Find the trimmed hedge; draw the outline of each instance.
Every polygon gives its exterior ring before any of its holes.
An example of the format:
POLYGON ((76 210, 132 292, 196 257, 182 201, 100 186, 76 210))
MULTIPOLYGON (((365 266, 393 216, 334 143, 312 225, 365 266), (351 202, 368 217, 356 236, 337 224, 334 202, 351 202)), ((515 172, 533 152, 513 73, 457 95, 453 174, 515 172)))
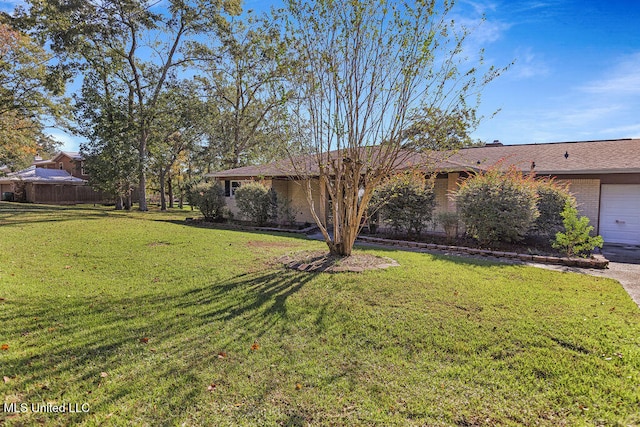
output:
POLYGON ((485 172, 475 174, 461 183, 455 195, 460 217, 468 232, 484 244, 488 244, 500 242, 516 242, 521 241, 537 219, 539 214, 536 204, 538 198, 533 177, 524 175, 513 166, 503 172, 496 167, 485 172))
POLYGON ((433 181, 425 179, 421 174, 411 173, 403 174, 392 177, 375 190, 372 200, 373 209, 380 213, 384 222, 389 223, 396 232, 404 231, 410 234, 415 233, 417 236, 432 219, 435 206, 435 194, 433 190, 433 181))

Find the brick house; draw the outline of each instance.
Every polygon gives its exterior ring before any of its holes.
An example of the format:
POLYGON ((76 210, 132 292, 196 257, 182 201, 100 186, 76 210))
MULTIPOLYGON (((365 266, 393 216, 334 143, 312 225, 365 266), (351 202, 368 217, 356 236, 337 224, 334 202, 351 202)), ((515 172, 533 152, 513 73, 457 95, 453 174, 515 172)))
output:
POLYGON ((89 178, 84 169, 83 158, 78 152, 68 152, 62 151, 57 154, 51 160, 37 160, 32 164, 38 168, 64 170, 72 176, 78 178, 86 180, 89 178))
POLYGON ((0 179, 0 194, 3 200, 13 200, 34 203, 59 204, 95 203, 107 201, 111 198, 103 193, 93 190, 87 183, 88 176, 84 172, 82 158, 79 153, 71 152, 61 152, 49 160, 36 159, 30 167, 24 170, 8 174, 0 179))
MULTIPOLYGON (((455 204, 448 196, 449 192, 455 190, 459 181, 474 171, 484 170, 501 162, 503 166, 514 165, 525 173, 533 172, 538 176, 549 176, 569 184, 569 189, 576 198, 581 214, 589 217, 592 224, 608 243, 615 243, 640 245, 640 139, 622 139, 615 140, 506 145, 495 143, 480 147, 462 149, 440 161, 432 162, 425 158, 423 168, 426 173, 438 173, 435 182, 436 212, 455 211, 455 204)), ((244 182, 258 180, 273 188, 279 196, 289 199, 297 213, 296 220, 300 222, 313 222, 304 191, 299 178, 292 172, 293 168, 289 159, 269 164, 238 168, 209 174, 214 178, 224 183, 227 203, 231 210, 235 210, 234 190, 244 182)), ((327 215, 328 210, 326 198, 318 180, 311 177, 314 201, 321 215, 327 215)), ((412 159, 413 164, 420 163, 420 155, 412 159)), ((399 170, 409 165, 399 165, 399 170)))

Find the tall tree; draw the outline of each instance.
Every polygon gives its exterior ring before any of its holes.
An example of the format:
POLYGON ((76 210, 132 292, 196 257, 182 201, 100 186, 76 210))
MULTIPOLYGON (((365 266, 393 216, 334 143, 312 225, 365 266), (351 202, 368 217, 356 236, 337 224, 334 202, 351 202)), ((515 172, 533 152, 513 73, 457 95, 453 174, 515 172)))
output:
POLYGON ((208 137, 208 156, 218 167, 226 169, 243 166, 250 163, 268 162, 285 154, 280 149, 287 140, 287 104, 292 94, 287 87, 287 80, 292 64, 281 36, 280 28, 266 18, 257 19, 250 16, 244 21, 233 21, 229 32, 222 34, 219 45, 214 48, 202 47, 201 51, 210 59, 202 64, 205 73, 200 77, 209 100, 212 121, 208 137))
POLYGON ((116 209, 131 208, 132 189, 137 181, 136 175, 137 167, 135 148, 130 142, 136 136, 130 122, 131 115, 129 111, 132 107, 126 95, 126 91, 121 82, 109 79, 116 64, 104 61, 102 67, 91 70, 84 76, 81 94, 75 100, 76 132, 86 138, 88 142, 80 146, 84 161, 84 167, 89 176, 90 186, 113 195, 116 203, 116 209))
POLYGON ((170 0, 166 2, 151 2, 144 0, 30 0, 29 17, 33 30, 51 39, 51 49, 65 53, 76 60, 78 66, 85 72, 98 69, 106 61, 114 65, 108 79, 120 81, 127 98, 128 127, 135 136, 132 141, 137 153, 138 188, 140 200, 139 210, 147 210, 146 192, 149 143, 157 116, 158 101, 170 78, 176 76, 177 69, 191 63, 194 58, 189 53, 189 43, 208 32, 226 31, 228 24, 222 14, 240 14, 240 0, 170 0))
POLYGON ((465 129, 476 123, 475 116, 481 89, 500 73, 493 67, 481 71, 482 58, 469 63, 464 47, 468 31, 452 19, 453 1, 421 0, 406 2, 379 0, 288 0, 286 10, 281 14, 292 51, 299 63, 295 83, 300 101, 298 119, 308 125, 308 136, 314 156, 310 165, 300 161, 293 164, 299 177, 307 180, 306 193, 312 213, 331 252, 343 256, 350 255, 369 201, 376 186, 402 163, 423 149, 444 146, 451 142, 447 132, 431 132, 431 138, 412 138, 408 148, 407 139, 416 128, 430 122, 435 117, 445 117, 449 127, 460 135, 459 124, 465 129), (332 233, 326 219, 320 215, 312 194, 312 180, 319 176, 321 190, 331 202, 332 233))
POLYGON ((65 112, 65 100, 62 94, 64 90, 63 79, 58 79, 59 74, 50 67, 52 55, 48 54, 33 40, 8 24, 0 23, 0 142, 0 165, 6 165, 13 169, 20 168, 32 162, 35 154, 39 152, 50 152, 55 146, 55 142, 43 133, 46 123, 62 118, 65 112))
POLYGON ((152 169, 158 171, 158 176, 161 210, 167 210, 166 189, 167 183, 171 189, 171 171, 177 163, 186 153, 192 151, 201 144, 207 125, 209 115, 205 103, 201 98, 197 87, 191 82, 173 82, 158 100, 158 111, 149 146, 152 163, 152 169))

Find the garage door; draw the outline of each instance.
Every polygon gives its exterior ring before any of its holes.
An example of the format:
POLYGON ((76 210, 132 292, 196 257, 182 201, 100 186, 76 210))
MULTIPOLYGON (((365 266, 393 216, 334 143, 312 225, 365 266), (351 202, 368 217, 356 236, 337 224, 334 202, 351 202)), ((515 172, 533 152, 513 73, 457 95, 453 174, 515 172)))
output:
POLYGON ((619 243, 640 245, 640 185, 622 184, 602 184, 601 189, 600 220, 599 225, 599 233, 607 243, 619 243))

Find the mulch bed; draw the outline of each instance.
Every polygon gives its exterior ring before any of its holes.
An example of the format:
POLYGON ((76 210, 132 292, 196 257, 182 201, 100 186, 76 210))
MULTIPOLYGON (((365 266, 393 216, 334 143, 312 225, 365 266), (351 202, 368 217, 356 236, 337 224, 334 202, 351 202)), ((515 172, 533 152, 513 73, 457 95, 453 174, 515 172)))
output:
POLYGON ((325 272, 329 273, 348 272, 362 272, 367 270, 382 269, 399 266, 399 265, 394 259, 362 253, 354 253, 350 256, 346 257, 333 256, 326 251, 304 251, 288 254, 277 259, 278 262, 283 264, 287 268, 308 272, 325 272))

